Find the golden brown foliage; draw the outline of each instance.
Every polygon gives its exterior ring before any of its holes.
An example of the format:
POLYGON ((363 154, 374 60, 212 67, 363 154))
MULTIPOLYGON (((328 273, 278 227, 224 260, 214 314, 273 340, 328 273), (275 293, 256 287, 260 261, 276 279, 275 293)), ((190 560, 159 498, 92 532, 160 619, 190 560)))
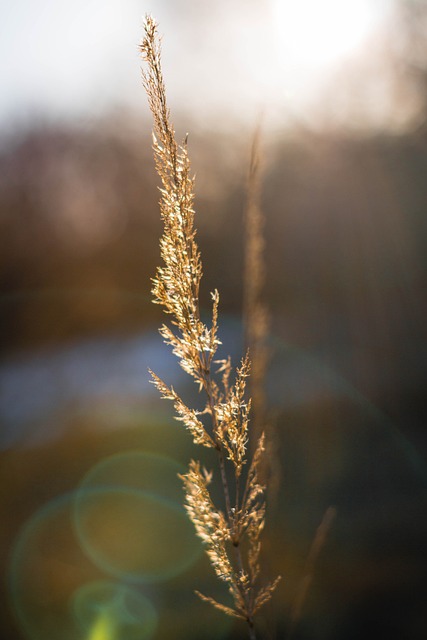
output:
POLYGON ((248 354, 244 357, 231 382, 233 375, 230 359, 214 360, 220 342, 218 338, 218 314, 219 296, 217 291, 212 293, 213 306, 211 327, 201 321, 199 306, 199 292, 202 270, 200 255, 195 239, 194 218, 194 180, 191 173, 186 139, 181 145, 177 144, 168 106, 161 66, 161 50, 155 21, 147 15, 144 26, 145 34, 141 46, 142 55, 146 64, 143 79, 154 121, 153 145, 156 167, 162 183, 160 208, 165 230, 160 242, 163 266, 158 268, 153 283, 154 302, 163 306, 165 312, 171 315, 173 329, 164 324, 159 331, 166 343, 170 344, 182 367, 194 380, 207 397, 204 412, 198 412, 186 406, 177 393, 153 373, 153 380, 163 397, 173 400, 178 420, 182 421, 193 437, 194 442, 216 450, 225 505, 225 512, 215 507, 208 487, 213 475, 200 468, 200 463, 192 461, 188 473, 182 477, 186 493, 186 509, 205 548, 217 576, 226 583, 233 600, 232 608, 205 596, 199 596, 224 612, 248 621, 250 638, 255 638, 253 616, 269 599, 279 579, 264 587, 258 586, 260 537, 265 521, 264 487, 259 481, 258 470, 264 447, 264 436, 260 437, 243 486, 242 471, 248 460, 248 452, 250 400, 246 399, 246 381, 251 370, 248 354), (202 414, 210 416, 208 427, 200 418, 202 414), (228 483, 231 475, 233 479, 232 491, 228 483), (232 472, 227 474, 227 465, 232 472))

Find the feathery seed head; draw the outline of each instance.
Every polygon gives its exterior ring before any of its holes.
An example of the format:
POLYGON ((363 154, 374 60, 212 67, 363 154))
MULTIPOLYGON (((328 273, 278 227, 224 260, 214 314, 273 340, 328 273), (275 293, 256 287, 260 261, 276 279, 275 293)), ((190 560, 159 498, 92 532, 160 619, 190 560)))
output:
POLYGON ((258 478, 258 466, 264 447, 264 437, 260 439, 248 471, 243 496, 238 495, 242 469, 247 462, 248 427, 251 402, 246 399, 246 381, 250 372, 249 356, 245 356, 236 372, 234 384, 230 383, 232 370, 230 358, 218 361, 214 359, 220 342, 218 338, 218 318, 219 296, 217 289, 212 294, 212 319, 209 327, 201 321, 199 307, 199 291, 202 275, 202 265, 194 225, 194 179, 191 175, 186 137, 181 145, 177 144, 168 106, 161 64, 161 48, 156 23, 150 15, 145 17, 144 36, 140 49, 147 68, 143 71, 143 80, 154 122, 153 146, 156 169, 161 181, 160 212, 164 227, 160 245, 162 263, 152 281, 153 302, 161 305, 166 313, 172 316, 172 328, 164 324, 159 330, 164 341, 171 346, 182 367, 206 393, 207 403, 203 412, 190 409, 175 391, 151 371, 152 380, 162 397, 173 401, 178 421, 183 422, 196 443, 217 450, 226 509, 225 513, 215 507, 208 488, 213 474, 201 468, 199 462, 192 461, 187 474, 181 476, 186 491, 185 506, 217 576, 226 583, 234 602, 234 608, 227 607, 206 596, 198 595, 225 613, 245 619, 252 625, 252 616, 258 608, 270 598, 278 580, 259 591, 255 584, 259 571, 260 536, 265 520, 264 489, 258 478), (224 457, 229 460, 234 473, 236 505, 232 508, 224 457), (240 548, 240 538, 246 534, 248 542, 247 569, 244 568, 240 548), (219 365, 220 382, 214 380, 212 366, 214 362, 219 365), (200 419, 203 413, 210 416, 210 429, 200 419), (237 555, 233 562, 229 554, 233 548, 237 555))

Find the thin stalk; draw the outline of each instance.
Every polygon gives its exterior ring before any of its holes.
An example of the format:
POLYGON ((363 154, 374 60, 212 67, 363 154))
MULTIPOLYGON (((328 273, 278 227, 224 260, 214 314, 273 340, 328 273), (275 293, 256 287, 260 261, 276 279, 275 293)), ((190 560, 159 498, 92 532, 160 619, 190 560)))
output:
POLYGON ((215 405, 212 388, 212 382, 210 374, 203 373, 204 388, 208 399, 209 409, 211 414, 212 420, 213 433, 216 449, 218 453, 221 478, 224 493, 227 517, 230 525, 231 526, 233 516, 231 508, 230 492, 229 490, 228 481, 226 473, 223 449, 216 435, 218 431, 218 427, 215 410, 215 405))

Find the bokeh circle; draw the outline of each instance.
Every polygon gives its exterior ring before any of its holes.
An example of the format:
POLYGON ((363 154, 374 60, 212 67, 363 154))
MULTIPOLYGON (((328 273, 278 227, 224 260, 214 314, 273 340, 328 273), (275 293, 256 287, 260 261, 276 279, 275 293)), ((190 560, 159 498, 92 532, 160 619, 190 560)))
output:
POLYGON ((99 571, 83 552, 75 535, 73 524, 73 514, 76 494, 70 493, 49 502, 35 513, 25 524, 19 533, 13 546, 8 574, 8 585, 11 604, 20 628, 27 640, 44 640, 54 638, 65 640, 93 640, 109 638, 116 640, 148 640, 154 633, 157 623, 155 608, 140 591, 133 586, 100 581, 99 571))
POLYGON ((81 630, 84 638, 91 640, 103 639, 126 640, 146 640, 152 637, 157 627, 157 614, 152 604, 146 597, 130 586, 110 581, 96 581, 84 585, 74 593, 71 602, 71 611, 81 630))
POLYGON ((193 526, 189 520, 182 505, 183 499, 182 484, 178 477, 179 473, 185 472, 185 468, 172 459, 153 453, 131 451, 110 456, 93 467, 83 479, 77 491, 74 506, 74 524, 81 547, 98 568, 119 579, 131 583, 139 582, 144 583, 160 582, 175 577, 190 567, 201 554, 201 546, 195 535, 193 526))

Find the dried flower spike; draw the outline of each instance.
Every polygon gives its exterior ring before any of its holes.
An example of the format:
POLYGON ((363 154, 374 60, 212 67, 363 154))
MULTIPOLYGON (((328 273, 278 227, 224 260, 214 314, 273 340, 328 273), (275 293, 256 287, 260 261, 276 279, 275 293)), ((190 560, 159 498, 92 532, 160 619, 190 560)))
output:
POLYGON ((213 475, 201 469, 199 462, 191 461, 188 473, 182 477, 186 494, 186 509, 218 578, 225 583, 232 598, 231 606, 218 603, 213 598, 198 594, 203 599, 227 614, 247 621, 250 640, 255 640, 254 616, 263 604, 269 600, 279 580, 263 587, 258 584, 259 572, 260 537, 265 521, 264 486, 259 482, 258 469, 264 447, 264 436, 260 437, 252 459, 248 466, 248 452, 250 400, 246 400, 246 380, 250 372, 250 362, 247 355, 233 376, 230 359, 215 361, 218 345, 218 314, 219 296, 217 291, 212 293, 213 308, 210 327, 201 321, 199 306, 199 291, 202 274, 202 267, 194 226, 194 180, 191 173, 186 139, 178 146, 167 103, 161 64, 161 50, 156 23, 151 16, 146 16, 141 51, 146 67, 143 73, 143 81, 154 120, 153 143, 156 169, 162 182, 160 208, 164 229, 160 244, 163 266, 158 268, 153 283, 154 302, 163 306, 165 313, 172 315, 172 328, 164 324, 159 330, 165 342, 170 344, 182 367, 194 380, 206 398, 206 407, 202 414, 186 406, 178 394, 152 372, 153 381, 163 397, 173 401, 178 420, 182 421, 193 437, 194 442, 216 450, 224 501, 223 510, 214 505, 208 486, 213 475), (249 467, 244 481, 244 466, 249 467), (214 364, 220 367, 213 372, 214 364))

